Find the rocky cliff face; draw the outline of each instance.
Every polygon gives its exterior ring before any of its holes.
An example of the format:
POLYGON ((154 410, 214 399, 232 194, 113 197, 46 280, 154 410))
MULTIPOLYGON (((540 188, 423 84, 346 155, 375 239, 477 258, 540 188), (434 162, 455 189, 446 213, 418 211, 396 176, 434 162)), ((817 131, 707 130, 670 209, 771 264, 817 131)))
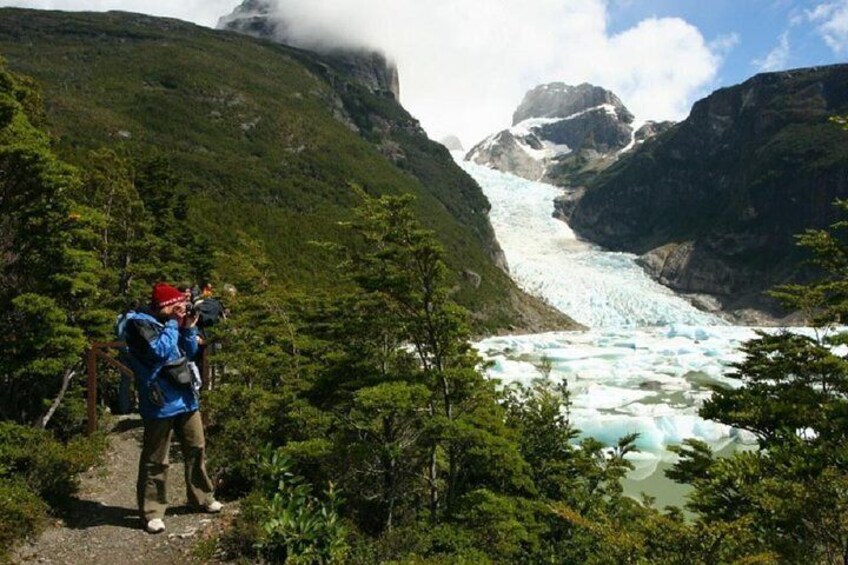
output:
POLYGON ((655 122, 657 121, 647 121, 634 133, 634 140, 637 145, 642 143, 655 136, 665 132, 672 128, 675 124, 675 122, 669 121, 655 122))
MULTIPOLYGON (((553 83, 539 86, 528 92, 514 114, 512 127, 489 137, 471 150, 465 159, 533 180, 542 180, 563 186, 575 186, 581 184, 611 164, 623 150, 634 143, 633 116, 616 95, 605 89, 585 83, 577 86, 571 86, 561 83, 553 83)), ((654 131, 643 128, 643 134, 647 136, 654 131)))
POLYGON ((218 28, 232 31, 297 47, 305 47, 319 52, 350 79, 365 87, 373 93, 390 95, 396 100, 400 99, 399 75, 396 65, 383 54, 372 50, 352 48, 321 47, 315 44, 305 45, 300 44, 292 30, 293 23, 286 19, 284 8, 280 6, 278 0, 245 0, 242 4, 236 7, 231 14, 221 17, 218 23, 218 28))
POLYGON ((592 108, 604 106, 610 106, 620 121, 627 124, 633 122, 633 117, 618 97, 611 91, 585 83, 576 86, 572 86, 561 83, 552 83, 538 86, 527 92, 521 103, 513 115, 513 126, 532 118, 564 118, 592 108))
POLYGON ((695 104, 688 119, 647 141, 591 182, 584 194, 561 204, 560 209, 578 235, 613 249, 639 253, 647 270, 662 282, 679 291, 710 294, 719 298, 727 309, 748 306, 770 309, 775 306, 762 297, 762 292, 776 284, 805 276, 802 253, 795 247, 793 235, 809 228, 821 228, 834 221, 833 199, 848 197, 848 134, 828 120, 831 116, 848 113, 848 64, 759 75, 738 86, 721 89, 695 104))

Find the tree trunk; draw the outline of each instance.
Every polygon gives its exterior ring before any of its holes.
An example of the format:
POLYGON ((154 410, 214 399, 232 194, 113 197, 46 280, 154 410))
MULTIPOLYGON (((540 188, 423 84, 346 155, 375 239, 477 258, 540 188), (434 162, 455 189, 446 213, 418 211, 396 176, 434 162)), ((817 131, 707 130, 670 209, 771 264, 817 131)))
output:
MULTIPOLYGON (((449 468, 448 472, 447 495, 447 505, 448 511, 451 511, 454 505, 455 498, 457 469, 457 456, 454 439, 449 442, 448 451, 448 462, 449 468)), ((440 376, 445 407, 445 414, 449 423, 453 423, 453 408, 449 385, 447 378, 443 376, 440 376)))
POLYGON ((437 516, 439 496, 437 482, 437 472, 436 449, 435 445, 431 448, 430 457, 429 473, 430 491, 430 506, 431 520, 436 523, 437 516))
MULTIPOLYGON (((430 450, 428 472, 428 478, 430 494, 429 500, 430 506, 431 521, 436 523, 439 497, 437 482, 437 461, 436 454, 437 444, 434 440, 430 450)), ((431 418, 435 416, 435 406, 431 400, 428 411, 431 418)))
MULTIPOLYGON (((384 498, 386 501, 386 514, 384 526, 384 530, 391 531, 393 523, 393 513, 395 504, 396 488, 396 458, 390 455, 384 455, 383 461, 384 485, 384 498)), ((383 435, 386 449, 386 453, 391 453, 389 448, 394 442, 394 427, 391 417, 383 417, 383 435)))
POLYGON ((65 372, 61 388, 57 396, 46 413, 36 421, 36 426, 44 429, 60 405, 66 393, 70 383, 76 374, 76 369, 70 369, 65 372))

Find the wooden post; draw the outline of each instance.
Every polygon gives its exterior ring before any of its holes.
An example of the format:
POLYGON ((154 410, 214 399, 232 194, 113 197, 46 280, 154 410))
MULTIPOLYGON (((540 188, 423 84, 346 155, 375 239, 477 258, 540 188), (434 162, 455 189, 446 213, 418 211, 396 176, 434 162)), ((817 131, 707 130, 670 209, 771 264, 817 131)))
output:
POLYGON ((87 434, 90 436, 96 432, 97 428, 97 382, 96 376, 97 349, 93 344, 87 353, 87 434))
POLYGON ((205 344, 200 347, 200 366, 202 386, 201 386, 202 390, 212 390, 212 383, 210 377, 210 371, 209 350, 208 346, 205 344))

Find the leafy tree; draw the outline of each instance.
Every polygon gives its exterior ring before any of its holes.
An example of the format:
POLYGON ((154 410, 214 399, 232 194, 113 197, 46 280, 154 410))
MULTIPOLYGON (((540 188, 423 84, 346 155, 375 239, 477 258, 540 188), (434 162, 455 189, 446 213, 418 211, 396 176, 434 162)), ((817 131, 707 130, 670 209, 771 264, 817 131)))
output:
POLYGON ((155 248, 156 263, 161 277, 171 280, 184 280, 188 282, 202 282, 210 279, 215 262, 215 256, 212 243, 206 235, 194 228, 189 215, 189 191, 167 158, 161 155, 155 155, 150 157, 136 159, 133 169, 135 185, 152 220, 152 233, 156 236, 158 244, 155 248))
MULTIPOLYGON (((822 277, 808 283, 782 286, 773 293, 792 309, 800 309, 814 325, 812 335, 784 332, 762 333, 742 347, 746 359, 734 365, 732 376, 742 383, 737 389, 717 389, 701 410, 701 415, 754 434, 761 450, 739 453, 727 458, 716 458, 701 442, 689 442, 677 450, 682 458, 668 476, 695 486, 689 505, 705 523, 747 524, 763 551, 774 551, 782 562, 842 562, 848 559, 848 507, 844 488, 848 481, 848 361, 839 348, 848 341, 848 336, 835 328, 843 322, 848 304, 848 279, 845 271, 848 243, 844 236, 848 221, 839 220, 826 230, 810 231, 799 237, 799 244, 813 252, 813 262, 821 269, 822 277)), ((845 202, 836 202, 843 214, 848 208, 845 202)))
POLYGON ((349 250, 344 267, 369 302, 384 312, 379 319, 392 351, 407 343, 415 355, 417 367, 405 377, 408 382, 420 382, 429 390, 427 435, 422 438, 428 445, 429 454, 425 470, 431 518, 436 519, 441 508, 450 516, 461 494, 482 486, 515 492, 533 490, 527 467, 509 434, 493 383, 485 378, 479 368, 479 359, 471 347, 466 312, 451 300, 448 273, 442 259, 442 250, 431 232, 421 228, 412 211, 410 197, 391 197, 371 198, 360 192, 363 201, 353 226, 362 244, 349 250))
POLYGON ((7 346, 0 358, 0 385, 5 390, 0 405, 0 417, 28 423, 41 423, 48 401, 72 375, 86 343, 85 333, 97 333, 109 316, 99 304, 100 296, 95 256, 85 245, 87 238, 83 218, 69 197, 81 184, 77 171, 59 160, 50 151, 48 137, 32 125, 28 115, 38 116, 38 95, 34 94, 29 81, 22 80, 0 66, 0 330, 7 346))
POLYGON ((105 277, 104 284, 109 290, 115 307, 123 308, 135 298, 143 296, 160 276, 157 251, 162 245, 160 239, 153 233, 155 219, 146 208, 133 179, 132 164, 109 149, 102 149, 89 154, 84 182, 76 199, 95 211, 96 248, 105 277))
MULTIPOLYGON (((429 452, 423 469, 431 518, 436 520, 440 512, 450 515, 462 494, 483 486, 499 491, 524 492, 533 489, 527 468, 507 427, 494 384, 481 374, 478 357, 470 345, 465 311, 451 300, 448 273, 442 260, 442 252, 432 233, 421 228, 413 214, 410 197, 391 197, 371 198, 360 192, 363 202, 352 225, 361 243, 348 249, 343 268, 359 289, 357 312, 378 314, 372 318, 368 341, 355 338, 359 353, 367 353, 360 363, 366 384, 370 370, 371 385, 387 381, 402 381, 412 385, 423 385, 429 392, 426 405, 426 420, 420 440, 429 452), (414 354, 414 363, 410 362, 407 351, 414 354)), ((410 500, 419 498, 411 493, 410 500)))
POLYGON ((379 501, 383 529, 389 530, 393 527, 399 501, 403 499, 405 494, 413 491, 420 481, 419 472, 427 456, 422 444, 422 435, 424 431, 429 393, 424 385, 395 381, 362 388, 355 393, 352 407, 345 420, 349 436, 349 456, 353 461, 350 481, 361 481, 360 495, 366 500, 373 499, 379 501))

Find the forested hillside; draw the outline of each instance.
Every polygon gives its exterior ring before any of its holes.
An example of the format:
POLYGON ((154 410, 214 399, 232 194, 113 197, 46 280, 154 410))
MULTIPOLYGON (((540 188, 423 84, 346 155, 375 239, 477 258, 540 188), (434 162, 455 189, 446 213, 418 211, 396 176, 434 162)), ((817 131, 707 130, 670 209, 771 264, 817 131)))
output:
POLYGON ((0 11, 0 50, 10 68, 35 78, 43 87, 46 102, 46 128, 57 138, 56 151, 69 161, 84 167, 97 160, 91 152, 106 146, 129 161, 164 161, 185 190, 183 215, 208 239, 220 281, 234 279, 232 257, 255 245, 268 260, 274 280, 294 291, 332 291, 339 285, 325 254, 314 242, 343 240, 346 236, 339 223, 350 220, 350 210, 359 202, 355 186, 372 195, 409 193, 417 196, 415 207, 424 224, 435 231, 445 249, 459 300, 473 311, 478 329, 566 327, 569 320, 520 292, 497 265, 498 249, 486 217, 488 204, 476 184, 455 165, 445 149, 429 140, 393 97, 371 92, 345 77, 343 69, 317 55, 226 32, 215 31, 172 20, 121 13, 74 14, 7 9, 0 11), (396 145, 404 159, 387 159, 387 146, 396 145))

